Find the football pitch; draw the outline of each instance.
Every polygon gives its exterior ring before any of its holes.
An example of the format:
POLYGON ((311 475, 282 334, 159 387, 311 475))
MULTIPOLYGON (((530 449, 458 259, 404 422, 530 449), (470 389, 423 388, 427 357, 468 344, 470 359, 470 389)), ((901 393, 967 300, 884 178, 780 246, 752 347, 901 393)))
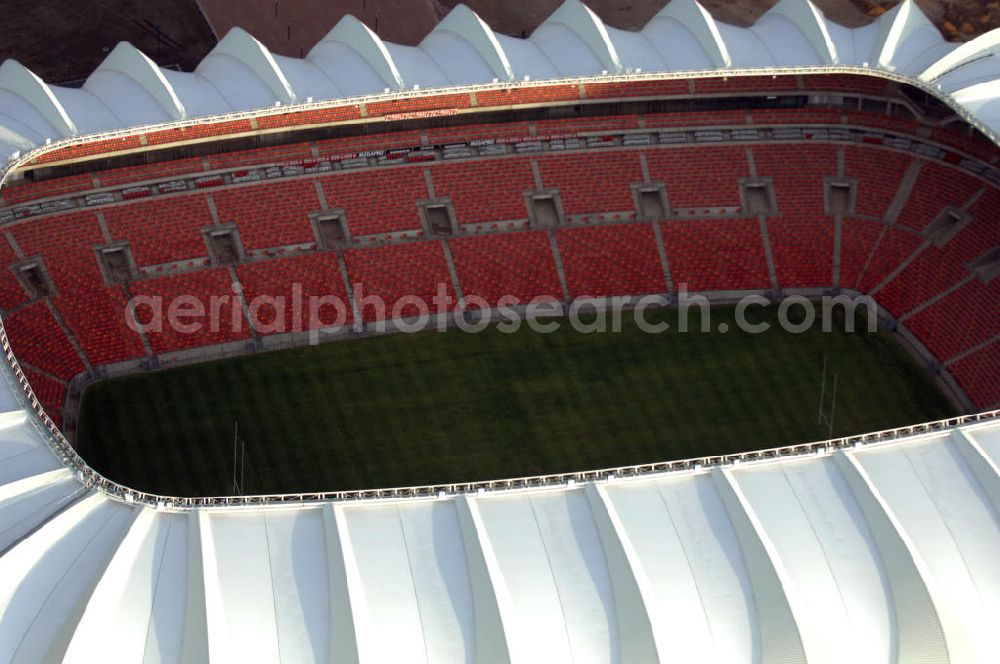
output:
MULTIPOLYGON (((733 308, 713 308, 712 328, 727 322, 730 332, 677 332, 677 310, 646 311, 646 319, 671 323, 668 333, 646 334, 627 313, 620 333, 581 333, 563 322, 558 332, 540 335, 524 325, 513 335, 492 327, 478 334, 451 331, 369 337, 219 361, 104 381, 90 387, 83 398, 77 450, 99 472, 132 488, 175 496, 232 495, 234 431, 245 443, 243 493, 286 493, 458 482, 591 469, 745 451, 828 438, 828 428, 817 424, 824 356, 828 361, 827 412, 837 374, 834 436, 847 435, 947 417, 956 413, 946 398, 889 333, 845 332, 842 322, 825 334, 818 323, 800 335, 780 330, 773 307, 755 317, 773 324, 763 335, 737 332, 733 308)), ((691 330, 698 330, 697 308, 691 311, 691 330)))

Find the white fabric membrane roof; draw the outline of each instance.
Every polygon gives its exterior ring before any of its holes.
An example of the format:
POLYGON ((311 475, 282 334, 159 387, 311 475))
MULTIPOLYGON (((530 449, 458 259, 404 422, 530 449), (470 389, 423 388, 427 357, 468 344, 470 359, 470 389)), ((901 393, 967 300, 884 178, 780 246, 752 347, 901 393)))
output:
MULTIPOLYGON (((1000 649, 1000 420, 990 420, 848 449, 768 461, 540 488, 420 498, 181 510, 134 503, 97 491, 64 465, 5 365, 0 386, 0 662, 595 662, 996 662, 1000 649)), ((616 73, 850 64, 887 70, 933 84, 989 127, 1000 130, 1000 30, 960 46, 946 43, 916 5, 908 0, 868 26, 852 30, 829 22, 806 0, 783 0, 749 29, 720 24, 693 0, 673 0, 638 33, 608 28, 578 0, 567 0, 527 41, 495 34, 469 9, 459 5, 416 48, 387 44, 354 18, 345 18, 302 60, 275 56, 245 32, 232 30, 192 74, 159 69, 131 45, 120 43, 80 90, 50 87, 13 60, 0 66, 0 149, 5 155, 68 136, 249 109, 412 88, 616 73)))
POLYGON ((893 73, 926 85, 994 133, 1000 136, 1000 30, 994 30, 962 45, 946 42, 913 0, 906 0, 865 27, 850 29, 827 20, 808 0, 782 0, 748 29, 718 22, 694 0, 671 0, 641 31, 631 32, 608 27, 579 0, 567 0, 526 40, 495 33, 467 6, 457 5, 416 48, 385 42, 353 16, 346 16, 302 59, 275 55, 245 31, 233 28, 191 74, 162 69, 129 43, 121 42, 79 89, 48 85, 13 59, 0 65, 0 156, 8 156, 51 141, 80 135, 298 103, 404 91, 488 83, 637 73, 845 66, 893 73))

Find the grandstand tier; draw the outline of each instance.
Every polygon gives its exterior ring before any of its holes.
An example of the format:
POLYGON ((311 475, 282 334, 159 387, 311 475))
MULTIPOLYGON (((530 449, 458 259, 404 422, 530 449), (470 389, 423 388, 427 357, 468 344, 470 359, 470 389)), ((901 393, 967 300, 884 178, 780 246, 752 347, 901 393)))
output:
MULTIPOLYGON (((261 294, 292 296, 294 283, 303 296, 330 294, 342 299, 343 316, 326 309, 319 320, 262 306, 259 336, 354 321, 348 290, 358 285, 386 300, 388 311, 363 306, 362 321, 392 318, 391 304, 403 296, 433 297, 440 285, 449 296, 480 296, 493 306, 506 294, 521 300, 689 291, 716 292, 843 288, 873 294, 887 313, 901 320, 941 363, 992 338, 1000 331, 979 296, 992 291, 969 266, 1000 244, 992 220, 1000 203, 996 185, 943 159, 912 153, 901 155, 894 144, 870 140, 885 118, 857 116, 871 126, 846 143, 760 134, 749 144, 686 135, 687 142, 636 140, 637 132, 676 119, 682 128, 694 114, 651 114, 431 129, 427 146, 414 131, 320 142, 319 154, 335 154, 365 168, 320 168, 308 144, 270 147, 212 156, 208 176, 201 160, 184 159, 125 169, 19 185, 14 200, 28 201, 35 195, 70 203, 17 219, 8 236, 3 294, 9 329, 37 325, 43 308, 28 302, 50 299, 51 333, 68 338, 62 358, 35 358, 38 368, 67 381, 85 370, 204 346, 252 340, 254 333, 242 308, 261 294), (245 292, 225 309, 229 326, 198 335, 138 334, 123 322, 128 297, 233 295, 234 287, 245 292), (21 269, 34 260, 53 291, 33 294, 21 269), (122 251, 127 274, 115 278, 101 257, 108 247, 122 251), (365 156, 356 151, 367 143, 379 147, 365 156), (516 147, 526 140, 534 148, 526 155, 516 147)), ((835 118, 820 111, 755 111, 755 125, 811 122, 813 127, 835 118)), ((722 127, 735 118, 709 110, 700 121, 722 127)))

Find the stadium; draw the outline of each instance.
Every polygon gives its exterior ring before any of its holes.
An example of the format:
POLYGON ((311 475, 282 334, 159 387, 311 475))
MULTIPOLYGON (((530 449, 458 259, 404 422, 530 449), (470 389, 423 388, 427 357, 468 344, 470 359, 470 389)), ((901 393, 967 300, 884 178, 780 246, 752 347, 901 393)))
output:
POLYGON ((910 0, 855 29, 832 22, 807 0, 782 0, 747 29, 716 21, 696 0, 672 0, 638 33, 609 27, 579 0, 567 0, 528 37, 501 35, 459 4, 416 47, 390 43, 348 15, 302 58, 276 55, 242 29, 230 30, 192 73, 163 67, 122 41, 80 87, 50 85, 13 59, 0 65, 0 229, 0 344, 0 662, 994 662, 1000 649, 1000 154, 1000 30, 951 44, 910 0), (654 302, 645 319, 679 328, 690 300, 700 333, 651 335, 628 323, 617 334, 498 332, 491 313, 523 314, 537 302, 549 324, 644 312, 637 300, 654 302), (777 307, 829 304, 844 333, 777 307), (746 302, 754 302, 754 324, 798 329, 745 333, 746 302), (410 334, 416 319, 437 328, 410 334))

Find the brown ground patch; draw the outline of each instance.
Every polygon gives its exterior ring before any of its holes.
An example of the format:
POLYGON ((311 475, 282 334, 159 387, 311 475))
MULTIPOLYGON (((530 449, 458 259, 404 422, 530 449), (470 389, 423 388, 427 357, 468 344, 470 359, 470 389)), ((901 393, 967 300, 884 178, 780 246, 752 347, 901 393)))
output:
POLYGON ((57 83, 86 78, 103 60, 119 41, 129 41, 161 65, 176 65, 187 71, 192 70, 215 43, 214 35, 194 0, 0 0, 0 60, 16 59, 47 81, 57 83), (157 42, 157 24, 160 30, 159 49, 157 42))
MULTIPOLYGON (((417 44, 459 0, 200 0, 200 11, 197 0, 31 0, 0 0, 3 21, 0 25, 0 58, 15 57, 48 81, 59 82, 87 77, 119 40, 130 41, 162 65, 177 64, 191 71, 214 45, 213 31, 220 36, 236 25, 243 27, 276 53, 296 57, 309 51, 346 13, 355 14, 384 39, 403 44, 417 44), (160 49, 157 55, 156 24, 161 28, 160 49)), ((965 41, 1000 25, 1000 0, 916 0, 950 40, 965 41)), ((530 33, 560 4, 562 0, 467 0, 467 4, 499 32, 516 36, 530 33)), ((625 29, 638 30, 665 4, 665 0, 590 0, 586 3, 609 25, 625 29)), ((813 0, 833 20, 852 27, 865 24, 894 5, 899 0, 813 0)), ((707 9, 720 21, 746 26, 775 4, 778 0, 701 0, 707 9)))

